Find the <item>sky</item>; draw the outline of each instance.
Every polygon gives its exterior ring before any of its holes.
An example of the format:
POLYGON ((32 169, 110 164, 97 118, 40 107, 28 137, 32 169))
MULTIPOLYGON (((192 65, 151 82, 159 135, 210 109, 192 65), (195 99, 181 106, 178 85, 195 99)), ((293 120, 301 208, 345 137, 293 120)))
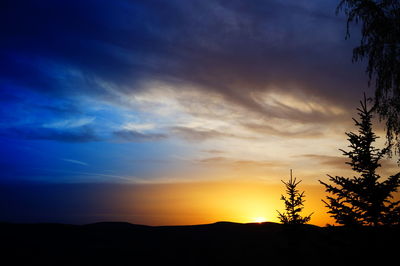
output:
MULTIPOLYGON (((347 147, 345 131, 355 130, 351 118, 356 116, 356 108, 364 93, 373 97, 373 90, 368 87, 364 63, 352 63, 352 50, 359 40, 357 25, 352 29, 350 39, 345 40, 346 20, 342 14, 335 14, 338 0, 209 0, 164 0, 8 1, 0 3, 0 21, 2 36, 0 44, 0 202, 0 220, 14 222, 48 222, 87 223, 108 220, 119 220, 150 225, 195 224, 227 220, 236 222, 277 221, 276 209, 283 210, 283 203, 279 199, 284 190, 281 180, 287 180, 291 168, 306 194, 306 212, 314 212, 311 223, 321 225, 331 222, 321 200, 326 196, 318 180, 327 180, 327 175, 352 174, 339 150, 347 147)), ((382 174, 393 174, 398 168, 394 161, 386 160, 382 174)), ((377 125, 377 133, 383 135, 382 126, 377 125)))

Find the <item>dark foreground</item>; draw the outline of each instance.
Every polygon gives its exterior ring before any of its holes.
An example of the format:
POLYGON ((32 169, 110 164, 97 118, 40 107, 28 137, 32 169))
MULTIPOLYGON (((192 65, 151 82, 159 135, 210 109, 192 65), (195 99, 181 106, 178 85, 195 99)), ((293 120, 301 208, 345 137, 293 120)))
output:
POLYGON ((102 223, 78 226, 57 224, 0 224, 0 265, 7 265, 116 265, 277 265, 367 265, 374 263, 381 265, 398 264, 400 248, 400 228, 362 228, 357 230, 339 227, 323 228, 308 225, 294 228, 272 223, 256 224, 239 224, 222 222, 214 224, 193 226, 155 227, 136 225, 125 223, 102 223))

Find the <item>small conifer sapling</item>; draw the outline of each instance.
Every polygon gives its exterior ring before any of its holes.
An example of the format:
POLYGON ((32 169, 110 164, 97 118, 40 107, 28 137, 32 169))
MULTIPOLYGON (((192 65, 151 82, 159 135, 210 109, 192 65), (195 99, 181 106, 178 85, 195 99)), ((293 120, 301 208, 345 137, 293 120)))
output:
POLYGON ((304 191, 300 193, 297 187, 301 180, 299 181, 292 177, 292 170, 290 170, 290 178, 288 182, 282 181, 286 188, 286 192, 287 196, 282 195, 280 200, 283 200, 285 204, 285 212, 282 213, 278 211, 278 217, 283 224, 297 225, 298 224, 304 224, 310 221, 312 213, 310 215, 303 217, 300 214, 304 207, 305 198, 304 191))

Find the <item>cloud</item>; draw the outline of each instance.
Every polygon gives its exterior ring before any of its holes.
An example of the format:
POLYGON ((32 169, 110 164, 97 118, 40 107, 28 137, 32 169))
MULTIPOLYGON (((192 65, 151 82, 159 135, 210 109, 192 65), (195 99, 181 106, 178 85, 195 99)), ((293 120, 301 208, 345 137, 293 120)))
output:
POLYGON ((59 121, 48 123, 41 125, 46 128, 74 128, 81 127, 87 125, 91 123, 95 120, 95 117, 83 117, 85 118, 74 119, 70 119, 59 121))
MULTIPOLYGON (((305 158, 310 160, 315 161, 322 165, 328 166, 332 168, 340 171, 340 175, 344 173, 353 176, 357 174, 351 170, 351 166, 346 163, 352 161, 348 158, 343 156, 333 156, 317 154, 305 154, 294 157, 301 158, 305 158)), ((377 168, 377 173, 381 175, 382 179, 395 174, 399 172, 399 167, 396 162, 396 159, 392 158, 383 158, 380 162, 382 167, 377 168)))
POLYGON ((361 87, 362 69, 358 73, 350 61, 351 42, 347 46, 342 44, 344 33, 343 21, 334 16, 335 3, 285 1, 212 1, 155 1, 147 2, 114 1, 112 5, 106 1, 43 1, 39 4, 33 4, 28 1, 9 3, 3 19, 3 24, 11 26, 4 33, 7 37, 1 45, 4 68, 1 75, 10 84, 17 84, 50 94, 64 95, 74 93, 82 93, 114 101, 141 90, 146 80, 158 80, 171 85, 191 85, 204 92, 218 93, 227 101, 263 115, 272 115, 251 95, 277 88, 288 93, 299 91, 309 97, 317 97, 340 107, 348 107, 359 94, 354 88, 361 87), (99 80, 105 81, 102 86, 99 80))
POLYGON ((86 166, 87 166, 89 165, 85 162, 73 159, 68 159, 64 158, 60 160, 62 160, 70 163, 86 166))
POLYGON ((243 122, 242 126, 256 133, 266 135, 273 135, 282 137, 297 138, 309 138, 322 137, 323 133, 320 128, 316 127, 312 128, 298 128, 282 127, 282 124, 277 128, 271 125, 259 123, 258 124, 254 123, 247 123, 243 122))
POLYGON ((205 153, 216 154, 222 154, 226 152, 222 150, 213 149, 209 149, 211 150, 203 150, 201 151, 205 153))
POLYGON ((154 124, 148 123, 136 123, 130 122, 123 125, 122 126, 123 129, 126 130, 137 131, 141 132, 154 129, 156 127, 154 124))
POLYGON ((15 133, 19 136, 33 135, 37 139, 77 139, 139 141, 156 141, 169 137, 164 133, 153 133, 158 128, 169 130, 168 134, 192 141, 202 141, 210 139, 255 139, 269 135, 294 138, 322 137, 332 123, 345 123, 350 110, 361 95, 359 89, 365 87, 362 68, 351 63, 352 41, 343 42, 345 20, 334 15, 335 3, 331 1, 225 1, 181 1, 177 0, 133 1, 117 0, 111 4, 106 1, 54 1, 46 0, 34 5, 29 1, 9 2, 1 19, 4 25, 10 25, 3 34, 6 40, 0 43, 0 67, 5 70, 0 73, 0 86, 6 90, 11 109, 16 110, 15 115, 0 113, 6 127, 25 128, 32 133, 15 133), (66 128, 90 126, 93 131, 101 132, 103 136, 90 135, 79 129, 70 131, 66 128), (47 130, 30 128, 32 124, 52 128, 47 130), (122 113, 134 112, 130 120, 122 113), (96 116, 96 121, 82 119, 96 116), (24 121, 26 116, 36 121, 24 121))
POLYGON ((287 167, 288 165, 287 163, 275 161, 256 160, 238 160, 234 162, 237 166, 248 167, 265 167, 269 168, 276 167, 283 167, 283 166, 287 167))
POLYGON ((316 154, 304 154, 297 157, 300 157, 305 158, 313 161, 317 161, 321 164, 329 166, 336 168, 341 168, 346 167, 346 162, 349 160, 345 157, 341 156, 342 157, 337 156, 333 156, 316 154))
POLYGON ((257 167, 264 167, 268 168, 285 167, 289 164, 286 163, 281 161, 259 160, 244 160, 221 156, 215 156, 213 157, 208 157, 200 159, 195 160, 192 162, 197 163, 203 164, 224 165, 238 167, 250 167, 248 168, 257 167))
POLYGON ((221 156, 218 156, 214 157, 209 157, 197 160, 194 162, 203 163, 214 163, 212 164, 219 163, 228 163, 232 162, 231 159, 221 156))
POLYGON ((138 142, 155 141, 159 141, 168 138, 168 134, 158 133, 142 133, 137 131, 131 130, 117 130, 119 131, 114 131, 113 134, 117 139, 129 142, 138 142))
POLYGON ((193 128, 177 126, 171 128, 171 132, 176 135, 180 136, 185 139, 189 141, 204 141, 208 139, 221 138, 241 138, 243 137, 230 133, 223 132, 213 129, 208 129, 197 127, 199 128, 193 128))

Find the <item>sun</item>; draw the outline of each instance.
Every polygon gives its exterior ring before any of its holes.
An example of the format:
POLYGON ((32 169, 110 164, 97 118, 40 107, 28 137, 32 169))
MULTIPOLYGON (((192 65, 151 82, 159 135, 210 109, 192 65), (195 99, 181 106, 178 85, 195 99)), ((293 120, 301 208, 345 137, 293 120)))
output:
POLYGON ((257 223, 261 223, 266 222, 266 218, 262 217, 257 217, 253 219, 253 222, 257 223))

